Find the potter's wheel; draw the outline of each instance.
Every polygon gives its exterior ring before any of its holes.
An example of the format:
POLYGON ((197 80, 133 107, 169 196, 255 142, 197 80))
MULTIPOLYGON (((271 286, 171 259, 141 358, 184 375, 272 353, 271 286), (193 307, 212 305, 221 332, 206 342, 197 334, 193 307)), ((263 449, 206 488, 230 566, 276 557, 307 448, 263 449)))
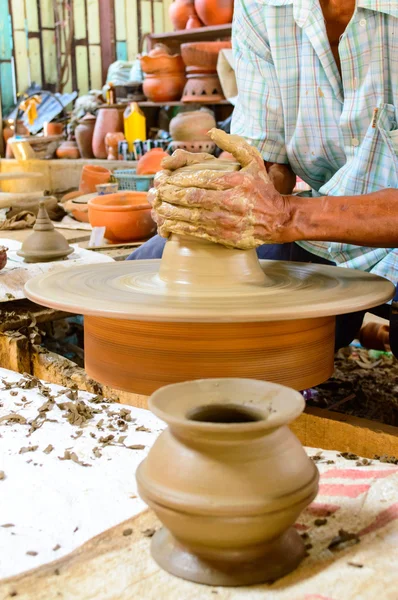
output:
POLYGON ((274 381, 298 389, 305 389, 325 381, 333 373, 335 316, 366 309, 387 302, 394 295, 394 286, 385 279, 363 272, 327 266, 276 261, 258 261, 255 251, 240 251, 188 237, 173 236, 167 243, 162 261, 150 260, 74 267, 67 270, 45 274, 30 280, 26 285, 26 296, 34 302, 60 310, 85 315, 85 342, 86 370, 90 376, 110 386, 142 394, 149 394, 165 384, 201 378, 237 376, 274 381))

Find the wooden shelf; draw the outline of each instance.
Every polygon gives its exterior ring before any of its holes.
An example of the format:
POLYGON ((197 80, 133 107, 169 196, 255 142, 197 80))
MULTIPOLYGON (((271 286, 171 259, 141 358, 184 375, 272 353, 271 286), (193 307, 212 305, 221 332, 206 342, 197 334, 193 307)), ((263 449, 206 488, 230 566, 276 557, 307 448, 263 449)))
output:
POLYGON ((161 103, 146 101, 138 102, 138 105, 142 107, 161 107, 165 106, 176 107, 180 107, 184 106, 188 107, 193 104, 200 104, 204 106, 225 106, 229 105, 232 106, 228 100, 222 100, 222 101, 211 103, 212 102, 202 103, 201 102, 195 103, 185 103, 181 101, 165 102, 161 103))
POLYGON ((215 41, 219 39, 223 39, 230 38, 232 34, 232 24, 226 24, 228 25, 213 26, 187 30, 181 30, 158 34, 152 34, 147 37, 148 52, 157 43, 165 43, 173 47, 186 42, 205 41, 215 41))

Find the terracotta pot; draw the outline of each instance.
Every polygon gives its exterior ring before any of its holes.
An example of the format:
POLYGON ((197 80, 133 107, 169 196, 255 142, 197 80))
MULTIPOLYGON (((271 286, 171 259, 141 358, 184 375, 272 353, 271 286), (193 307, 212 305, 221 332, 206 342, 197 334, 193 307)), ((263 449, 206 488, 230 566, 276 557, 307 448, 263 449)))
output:
POLYGON ((177 100, 180 100, 185 86, 186 80, 184 73, 178 72, 180 73, 166 73, 163 75, 146 75, 143 87, 144 94, 151 102, 165 102, 177 100))
POLYGON ((56 156, 60 159, 80 159, 80 153, 76 142, 72 141, 65 141, 57 148, 56 152, 56 156))
POLYGON ((119 192, 116 194, 111 194, 94 198, 88 202, 88 209, 89 221, 92 227, 106 227, 105 238, 112 242, 127 242, 139 239, 144 239, 153 234, 156 230, 156 225, 151 216, 151 207, 148 201, 146 192, 119 192))
POLYGON ((184 64, 188 67, 198 68, 202 71, 206 70, 207 71, 216 72, 219 51, 223 49, 228 49, 232 47, 231 41, 216 41, 214 42, 198 42, 186 43, 181 45, 181 53, 184 64))
POLYGON ((180 54, 172 55, 165 53, 152 55, 144 55, 140 57, 141 66, 145 75, 163 75, 169 73, 184 73, 185 69, 184 62, 180 54))
POLYGON ((45 136, 62 135, 62 134, 64 130, 64 123, 50 122, 45 125, 44 130, 44 134, 45 136))
POLYGON ((93 136, 93 152, 96 159, 107 159, 107 153, 105 145, 105 137, 107 133, 123 132, 124 130, 123 111, 116 108, 103 108, 99 109, 93 136))
POLYGON ((161 164, 163 159, 170 155, 160 148, 154 148, 149 151, 142 156, 139 160, 137 164, 136 173, 138 175, 152 175, 156 173, 162 169, 161 164))
POLYGON ((232 22, 234 5, 234 0, 195 0, 195 8, 198 15, 201 20, 206 26, 211 26, 227 24, 232 22))
POLYGON ((0 270, 1 270, 6 266, 8 258, 7 255, 8 248, 4 246, 0 246, 0 270))
MULTIPOLYGON (((14 158, 14 153, 11 144, 7 143, 10 138, 14 136, 15 130, 14 126, 8 125, 3 129, 3 135, 4 143, 6 147, 6 158, 14 158)), ((17 134, 26 136, 31 135, 29 131, 24 125, 23 120, 18 120, 17 125, 17 134)))
POLYGON ((96 193, 96 185, 103 183, 108 183, 111 176, 111 172, 107 169, 103 167, 95 165, 85 165, 82 170, 79 189, 82 194, 96 193))
POLYGON ((203 24, 200 20, 196 14, 191 16, 190 16, 186 25, 186 29, 188 30, 193 29, 200 28, 204 25, 203 24))
POLYGON ((170 134, 173 140, 182 141, 201 141, 209 139, 207 134, 210 129, 216 127, 216 122, 212 112, 205 110, 182 112, 176 115, 170 122, 170 134))
POLYGON ((138 490, 141 497, 154 511, 165 527, 156 534, 152 542, 152 555, 159 565, 174 575, 200 583, 215 585, 245 585, 277 579, 294 569, 305 555, 304 543, 293 526, 301 512, 317 496, 319 473, 288 426, 304 409, 304 400, 300 393, 279 385, 248 379, 211 379, 193 381, 165 387, 154 393, 149 402, 150 409, 170 426, 159 437, 137 471, 138 490))
POLYGON ((120 132, 110 133, 106 134, 105 139, 105 143, 107 154, 107 160, 118 160, 118 148, 119 142, 125 140, 124 133, 120 132))
POLYGON ((93 135, 96 122, 96 116, 88 114, 80 120, 78 125, 75 130, 75 136, 82 158, 89 159, 95 158, 94 157, 92 145, 93 135))
POLYGON ((194 3, 194 0, 174 0, 174 2, 170 5, 169 10, 169 16, 175 30, 183 30, 186 26, 189 18, 196 14, 194 3))
POLYGON ((217 73, 194 73, 192 74, 188 74, 187 82, 184 88, 182 99, 183 102, 190 103, 195 103, 214 104, 219 102, 225 98, 222 89, 217 73))

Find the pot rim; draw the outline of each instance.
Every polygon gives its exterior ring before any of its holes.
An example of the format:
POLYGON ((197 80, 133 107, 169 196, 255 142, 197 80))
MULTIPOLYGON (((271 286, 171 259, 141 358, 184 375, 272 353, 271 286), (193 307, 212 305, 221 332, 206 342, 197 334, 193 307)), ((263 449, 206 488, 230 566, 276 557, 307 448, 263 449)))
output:
POLYGON ((199 433, 220 434, 244 434, 257 433, 268 430, 273 430, 288 424, 297 418, 303 411, 305 407, 305 400, 299 392, 282 385, 253 379, 235 378, 213 378, 211 379, 200 379, 167 385, 154 392, 149 401, 149 408, 156 416, 173 428, 199 433), (203 406, 217 405, 221 404, 254 410, 261 418, 255 421, 236 423, 217 423, 194 420, 188 416, 193 410, 203 406), (246 402, 226 399, 224 394, 230 395, 233 389, 238 396, 242 387, 246 390, 246 402), (202 402, 192 400, 193 395, 204 397, 202 402), (178 398, 183 398, 179 405, 178 398), (223 387, 228 389, 223 393, 223 387))
POLYGON ((88 207, 94 210, 98 210, 104 212, 127 212, 145 210, 151 210, 151 206, 146 198, 148 194, 145 192, 131 191, 129 192, 116 192, 115 194, 101 195, 96 196, 88 201, 88 207), (132 203, 123 205, 106 203, 115 200, 115 196, 135 196, 137 203, 136 205, 132 203), (143 202, 143 198, 139 198, 139 196, 144 197, 145 195, 145 202, 143 202))

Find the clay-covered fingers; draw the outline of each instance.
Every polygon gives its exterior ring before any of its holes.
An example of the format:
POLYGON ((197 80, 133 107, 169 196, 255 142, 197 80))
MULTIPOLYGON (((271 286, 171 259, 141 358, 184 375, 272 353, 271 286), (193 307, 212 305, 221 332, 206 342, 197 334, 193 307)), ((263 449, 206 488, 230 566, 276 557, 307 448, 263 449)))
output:
POLYGON ((192 208, 198 208, 204 210, 209 210, 222 209, 238 215, 243 215, 247 213, 247 204, 244 191, 241 187, 232 188, 222 191, 209 190, 194 187, 190 188, 182 188, 169 184, 165 184, 156 190, 156 202, 151 202, 152 206, 158 207, 164 202, 177 206, 192 208))
POLYGON ((205 170, 195 171, 178 171, 173 173, 166 179, 167 183, 183 188, 183 187, 188 188, 193 187, 211 190, 220 191, 239 186, 244 184, 244 175, 242 175, 240 171, 236 172, 221 172, 216 170, 206 169, 205 170))
POLYGON ((232 229, 243 231, 248 227, 247 216, 234 214, 227 211, 222 208, 216 208, 208 210, 194 207, 176 206, 163 201, 156 210, 157 218, 167 220, 173 220, 177 222, 186 222, 194 225, 199 228, 203 228, 225 232, 232 229))
POLYGON ((162 168, 166 170, 173 171, 184 167, 202 163, 207 160, 213 160, 215 157, 207 153, 191 153, 185 150, 179 149, 174 152, 170 157, 165 157, 162 162, 162 168))
POLYGON ((239 136, 228 134, 222 130, 214 128, 209 131, 209 136, 217 145, 221 149, 232 154, 241 165, 243 167, 248 167, 251 163, 255 162, 265 170, 263 159, 257 149, 247 143, 245 139, 239 136))

